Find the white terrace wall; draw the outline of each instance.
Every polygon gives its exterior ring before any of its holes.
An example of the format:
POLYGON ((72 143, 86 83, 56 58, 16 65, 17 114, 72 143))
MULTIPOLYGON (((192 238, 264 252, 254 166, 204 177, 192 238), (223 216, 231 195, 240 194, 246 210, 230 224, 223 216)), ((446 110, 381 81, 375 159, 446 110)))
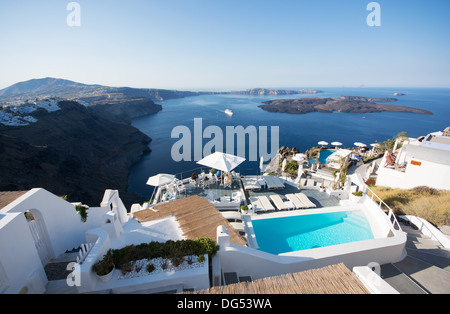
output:
POLYGON ((101 222, 101 218, 107 212, 107 208, 89 208, 87 222, 83 223, 80 216, 76 211, 74 205, 43 189, 38 188, 31 190, 3 208, 1 212, 6 213, 33 211, 38 211, 45 223, 53 251, 55 257, 80 246, 85 240, 85 231, 99 226, 101 222))
POLYGON ((421 163, 420 166, 411 164, 411 160, 406 160, 408 162, 405 173, 391 168, 384 167, 385 159, 381 164, 378 170, 377 185, 386 186, 393 188, 409 189, 418 186, 427 186, 438 189, 450 190, 450 182, 448 179, 450 176, 450 166, 436 163, 419 159, 420 158, 414 158, 414 160, 421 163))
POLYGON ((13 213, 0 214, 0 293, 12 294, 21 293, 40 293, 44 292, 47 279, 39 256, 36 250, 32 236, 25 217, 21 212, 13 213))
POLYGON ((29 211, 41 220, 45 235, 48 240, 47 246, 50 253, 50 258, 57 257, 67 251, 79 248, 82 243, 93 242, 97 240, 89 238, 89 230, 101 228, 118 236, 123 231, 121 223, 127 220, 127 215, 125 207, 120 199, 117 191, 107 190, 102 203, 103 207, 89 207, 87 221, 83 223, 74 205, 43 189, 37 188, 29 191, 2 209, 0 215, 0 293, 16 293, 20 292, 35 293, 43 293, 47 280, 37 248, 24 213, 29 211), (111 219, 113 224, 105 223, 111 219), (114 225, 111 232, 110 225, 114 225))

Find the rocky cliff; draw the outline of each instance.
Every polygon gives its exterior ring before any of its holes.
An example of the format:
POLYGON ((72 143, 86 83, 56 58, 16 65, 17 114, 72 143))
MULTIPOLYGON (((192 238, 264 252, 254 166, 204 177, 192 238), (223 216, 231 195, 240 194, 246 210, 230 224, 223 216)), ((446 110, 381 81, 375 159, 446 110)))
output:
POLYGON ((70 201, 80 201, 91 206, 99 206, 105 189, 118 189, 126 205, 140 201, 139 197, 126 192, 128 173, 130 166, 139 160, 143 154, 149 151, 148 144, 152 139, 127 123, 134 117, 159 111, 161 107, 150 100, 139 99, 90 107, 86 107, 75 101, 59 101, 60 110, 53 112, 39 110, 32 114, 38 121, 25 127, 12 127, 0 126, 0 156, 2 161, 0 165, 0 190, 21 190, 42 187, 58 195, 67 195, 70 201))

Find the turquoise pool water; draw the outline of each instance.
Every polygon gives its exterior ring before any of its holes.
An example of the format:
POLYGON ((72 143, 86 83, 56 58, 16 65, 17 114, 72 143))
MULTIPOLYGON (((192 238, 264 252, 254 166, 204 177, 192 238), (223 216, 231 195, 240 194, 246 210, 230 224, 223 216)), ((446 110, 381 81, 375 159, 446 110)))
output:
POLYGON ((320 214, 304 215, 276 218, 251 220, 258 245, 260 250, 272 254, 278 254, 296 251, 329 246, 353 242, 374 239, 369 223, 361 211, 346 211, 342 212, 337 212, 320 214))
MULTIPOLYGON (((326 159, 337 150, 327 149, 327 150, 323 150, 321 151, 319 156, 319 160, 321 164, 325 164, 327 162, 326 159)), ((316 163, 316 159, 309 159, 309 163, 311 164, 315 164, 316 163)))

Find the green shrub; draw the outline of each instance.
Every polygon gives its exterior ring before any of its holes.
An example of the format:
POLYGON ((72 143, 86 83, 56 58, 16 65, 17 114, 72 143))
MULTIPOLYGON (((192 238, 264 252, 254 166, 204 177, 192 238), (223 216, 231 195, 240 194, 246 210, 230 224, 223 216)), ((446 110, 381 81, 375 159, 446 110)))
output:
POLYGON ((155 266, 153 264, 149 263, 148 265, 147 263, 146 270, 146 271, 150 273, 154 271, 155 270, 155 266))
POLYGON ((76 205, 75 208, 77 212, 81 217, 81 221, 84 222, 88 221, 87 220, 87 215, 88 217, 87 210, 90 208, 84 205, 76 205))
POLYGON ((211 257, 215 255, 218 251, 219 250, 219 246, 216 243, 216 242, 209 238, 199 238, 195 239, 195 242, 199 243, 201 251, 197 254, 195 255, 205 254, 205 253, 209 255, 211 257))
POLYGON ((112 254, 110 249, 105 255, 104 255, 102 260, 93 265, 92 269, 97 275, 102 276, 109 274, 114 268, 114 264, 112 254))
POLYGON ((359 191, 351 193, 356 196, 361 197, 363 196, 363 192, 362 191, 359 191))
POLYGON ((135 261, 146 259, 150 260, 154 258, 161 257, 168 261, 170 259, 175 266, 179 265, 184 261, 183 257, 193 255, 202 256, 203 254, 207 254, 211 257, 215 255, 219 249, 219 247, 213 239, 205 238, 198 238, 194 240, 179 240, 177 241, 169 240, 164 243, 156 242, 144 243, 137 245, 129 245, 120 249, 109 250, 107 255, 105 255, 104 260, 99 262, 95 269, 102 273, 107 270, 111 270, 113 266, 124 271, 128 271, 135 261))

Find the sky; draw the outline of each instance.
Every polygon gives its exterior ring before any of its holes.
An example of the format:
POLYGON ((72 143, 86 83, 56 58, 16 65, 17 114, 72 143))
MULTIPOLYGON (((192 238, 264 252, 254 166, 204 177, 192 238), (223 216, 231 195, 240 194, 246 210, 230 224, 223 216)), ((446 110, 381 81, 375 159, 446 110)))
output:
POLYGON ((73 12, 66 9, 71 0, 0 0, 0 89, 33 78, 53 77, 67 79, 83 83, 144 88, 161 88, 187 90, 309 87, 355 87, 364 85, 370 87, 450 87, 450 0, 379 0, 381 26, 369 26, 367 22, 369 0, 115 0, 78 0, 80 26, 68 26, 67 19, 73 12))

